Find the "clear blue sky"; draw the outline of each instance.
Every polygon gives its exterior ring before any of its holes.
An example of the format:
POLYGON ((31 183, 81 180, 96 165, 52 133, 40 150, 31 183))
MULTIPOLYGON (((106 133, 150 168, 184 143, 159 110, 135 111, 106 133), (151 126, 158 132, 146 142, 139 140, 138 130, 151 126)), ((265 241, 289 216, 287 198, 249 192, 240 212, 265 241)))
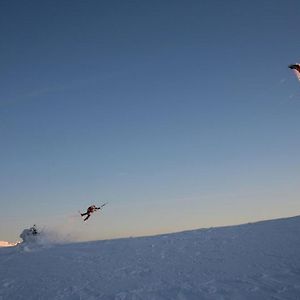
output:
POLYGON ((300 214, 299 188, 300 172, 300 84, 287 65, 300 61, 299 19, 300 2, 295 0, 211 1, 7 1, 0 2, 0 161, 0 240, 16 240, 21 230, 35 223, 46 227, 58 225, 77 229, 83 239, 97 239, 150 234, 252 221, 300 214), (99 204, 107 201, 111 202, 103 214, 94 216, 87 225, 75 221, 77 211, 93 203, 99 204))

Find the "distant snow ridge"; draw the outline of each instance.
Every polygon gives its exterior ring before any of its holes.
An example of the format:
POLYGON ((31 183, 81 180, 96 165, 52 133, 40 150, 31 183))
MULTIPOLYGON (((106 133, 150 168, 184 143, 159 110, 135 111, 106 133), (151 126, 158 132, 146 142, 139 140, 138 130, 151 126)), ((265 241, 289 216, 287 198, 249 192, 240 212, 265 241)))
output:
POLYGON ((22 243, 29 248, 15 247, 0 248, 0 300, 81 300, 207 300, 300 300, 300 215, 298 217, 253 223, 236 226, 204 229, 147 237, 121 239, 59 245, 53 244, 47 248, 42 232, 34 242, 31 238, 22 243))
POLYGON ((9 247, 14 246, 18 243, 12 243, 5 241, 0 241, 0 247, 9 247))

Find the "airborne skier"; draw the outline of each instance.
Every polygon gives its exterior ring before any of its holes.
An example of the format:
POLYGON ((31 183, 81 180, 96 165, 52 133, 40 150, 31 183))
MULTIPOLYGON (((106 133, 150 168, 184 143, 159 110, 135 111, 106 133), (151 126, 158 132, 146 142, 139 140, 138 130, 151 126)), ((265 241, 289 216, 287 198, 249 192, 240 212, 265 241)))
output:
POLYGON ((93 213, 98 210, 101 210, 102 207, 106 205, 106 203, 105 203, 99 207, 96 207, 96 205, 92 205, 89 207, 88 208, 86 212, 87 213, 81 213, 82 218, 84 216, 87 216, 84 219, 85 222, 91 215, 93 213))

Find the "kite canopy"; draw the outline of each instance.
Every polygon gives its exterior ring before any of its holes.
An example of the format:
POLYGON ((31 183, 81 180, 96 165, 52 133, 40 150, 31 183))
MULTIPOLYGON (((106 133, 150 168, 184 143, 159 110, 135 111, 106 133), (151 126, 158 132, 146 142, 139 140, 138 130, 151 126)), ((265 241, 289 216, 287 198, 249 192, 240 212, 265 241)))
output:
POLYGON ((289 65, 288 67, 293 70, 299 81, 300 79, 300 64, 291 64, 293 65, 289 65))

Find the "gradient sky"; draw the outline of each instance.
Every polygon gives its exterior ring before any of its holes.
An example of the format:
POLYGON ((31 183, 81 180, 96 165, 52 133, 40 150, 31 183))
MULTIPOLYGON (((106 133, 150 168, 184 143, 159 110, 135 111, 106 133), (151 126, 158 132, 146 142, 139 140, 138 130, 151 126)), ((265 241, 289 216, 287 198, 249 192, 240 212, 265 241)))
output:
POLYGON ((143 235, 238 223, 300 214, 300 155, 300 85, 292 71, 286 67, 291 63, 300 62, 299 20, 300 0, 258 0, 248 1, 224 0, 186 1, 61 1, 13 1, 3 0, 0 6, 0 240, 16 241, 22 229, 35 223, 46 228, 59 227, 83 240, 143 235), (81 223, 77 210, 84 210, 89 204, 106 202, 110 202, 101 215, 97 213, 87 224, 81 223))

